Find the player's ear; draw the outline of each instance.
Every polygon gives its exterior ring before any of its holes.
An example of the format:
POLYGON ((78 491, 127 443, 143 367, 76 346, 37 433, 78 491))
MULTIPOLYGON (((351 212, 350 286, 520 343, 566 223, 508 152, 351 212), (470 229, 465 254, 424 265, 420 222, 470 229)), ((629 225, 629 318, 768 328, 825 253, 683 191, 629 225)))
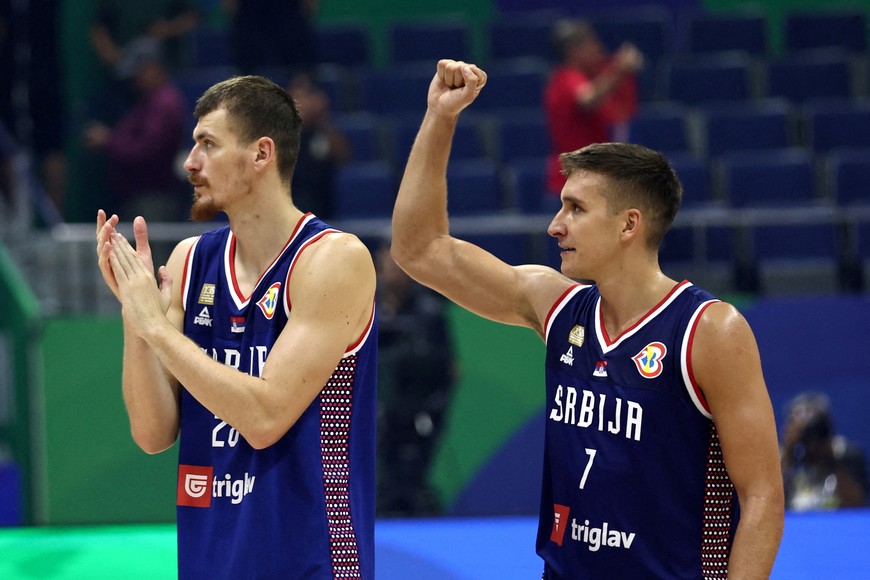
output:
POLYGON ((256 150, 255 163, 259 165, 266 165, 269 161, 277 159, 275 142, 270 137, 262 137, 256 141, 256 150))
POLYGON ((640 227, 643 221, 643 214, 637 208, 630 208, 623 213, 622 232, 621 232, 624 237, 629 236, 633 237, 634 236, 640 235, 640 227))

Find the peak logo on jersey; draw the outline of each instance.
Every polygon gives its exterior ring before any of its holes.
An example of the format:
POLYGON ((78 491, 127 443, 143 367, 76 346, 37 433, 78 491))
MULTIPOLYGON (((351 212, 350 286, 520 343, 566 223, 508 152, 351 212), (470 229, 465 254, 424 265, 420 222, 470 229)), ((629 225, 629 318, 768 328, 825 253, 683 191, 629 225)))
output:
POLYGON ((207 284, 203 284, 199 297, 198 302, 199 304, 208 305, 214 305, 215 293, 215 284, 205 283, 207 284))
POLYGON ((652 342, 645 346, 642 350, 632 357, 641 376, 648 379, 656 378, 660 375, 663 369, 663 360, 667 354, 667 348, 662 342, 652 342))
POLYGON ((203 508, 209 508, 211 504, 212 494, 213 468, 209 466, 197 466, 180 464, 178 473, 177 506, 183 506, 203 508))
POLYGON ((608 376, 606 368, 607 365, 607 361, 598 361, 595 368, 593 372, 593 376, 602 378, 606 378, 608 376))
POLYGON ((280 294, 281 282, 277 282, 271 286, 257 303, 257 305, 263 313, 266 318, 270 320, 273 318, 278 302, 280 294))
POLYGON ((570 366, 573 366, 574 359, 573 350, 573 346, 569 346, 568 351, 560 357, 560 362, 561 362, 570 366))
POLYGON ((582 346, 585 340, 585 328, 579 325, 575 325, 570 332, 568 338, 568 342, 578 347, 582 346))
POLYGON ((194 318, 194 324, 203 326, 212 327, 212 320, 209 312, 208 307, 204 306, 199 315, 194 318))
POLYGON ((559 504, 554 504, 554 518, 552 531, 550 540, 561 546, 563 545, 564 535, 568 525, 568 520, 570 513, 570 508, 571 507, 559 504))

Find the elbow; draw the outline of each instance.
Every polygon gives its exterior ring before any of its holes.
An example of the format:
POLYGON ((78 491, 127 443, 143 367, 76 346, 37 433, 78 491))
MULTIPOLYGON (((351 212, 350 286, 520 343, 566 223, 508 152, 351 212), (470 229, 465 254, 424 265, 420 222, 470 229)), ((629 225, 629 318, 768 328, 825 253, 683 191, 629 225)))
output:
POLYGON ((172 447, 176 440, 176 436, 149 434, 144 434, 133 431, 132 433, 133 439, 137 446, 146 454, 153 455, 160 453, 172 447))
POLYGON ((281 439, 289 430, 293 426, 283 422, 279 423, 275 421, 267 420, 262 420, 255 426, 249 429, 239 431, 244 438, 253 449, 258 450, 265 449, 273 445, 281 439))

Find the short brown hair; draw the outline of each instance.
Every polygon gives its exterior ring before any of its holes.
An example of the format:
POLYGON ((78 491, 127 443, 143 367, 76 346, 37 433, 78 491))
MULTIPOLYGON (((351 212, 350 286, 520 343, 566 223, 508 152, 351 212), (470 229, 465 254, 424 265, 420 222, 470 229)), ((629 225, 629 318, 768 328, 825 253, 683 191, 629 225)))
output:
POLYGON ((281 87, 272 81, 260 76, 236 76, 220 82, 208 88, 197 101, 193 115, 198 119, 220 108, 226 108, 231 126, 240 143, 247 145, 262 137, 269 137, 275 142, 277 151, 277 167, 282 180, 289 185, 292 179, 299 152, 302 121, 295 103, 290 95, 281 87))
POLYGON ((647 219, 649 235, 648 241, 651 248, 658 248, 666 232, 673 222, 681 203, 682 187, 678 177, 666 158, 661 153, 637 144, 617 143, 597 143, 560 155, 562 173, 567 176, 578 171, 586 171, 607 177, 614 186, 608 193, 608 209, 612 214, 633 207, 639 209, 647 219))

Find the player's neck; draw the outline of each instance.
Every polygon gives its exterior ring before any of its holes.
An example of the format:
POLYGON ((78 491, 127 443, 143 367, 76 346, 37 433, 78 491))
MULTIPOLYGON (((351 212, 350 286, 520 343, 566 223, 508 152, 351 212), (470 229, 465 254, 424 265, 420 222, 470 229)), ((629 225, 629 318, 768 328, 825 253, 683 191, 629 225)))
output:
POLYGON ((640 274, 624 276, 597 284, 602 297, 601 304, 601 310, 607 332, 611 336, 617 336, 633 325, 659 304, 676 286, 677 281, 667 277, 657 268, 640 274))
POLYGON ((254 273, 258 276, 269 266, 286 244, 304 214, 289 201, 289 196, 285 202, 270 204, 265 208, 262 204, 236 212, 230 216, 230 227, 236 239, 236 249, 235 258, 237 271, 245 271, 254 273))

